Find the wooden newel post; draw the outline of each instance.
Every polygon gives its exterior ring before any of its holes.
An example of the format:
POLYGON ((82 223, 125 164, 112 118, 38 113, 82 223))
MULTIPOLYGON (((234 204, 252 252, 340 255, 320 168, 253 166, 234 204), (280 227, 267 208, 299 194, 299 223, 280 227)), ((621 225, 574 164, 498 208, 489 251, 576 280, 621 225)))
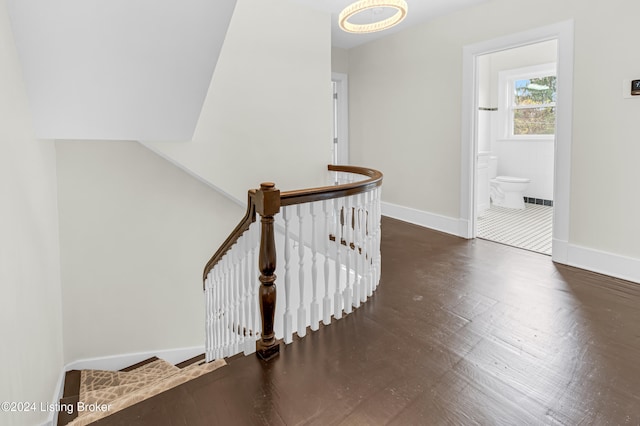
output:
POLYGON ((274 183, 267 182, 261 184, 260 188, 256 193, 256 211, 261 217, 261 234, 259 258, 260 282, 259 298, 262 323, 262 337, 257 343, 256 353, 262 359, 267 360, 279 355, 279 346, 276 340, 274 330, 274 323, 276 304, 276 276, 274 272, 276 268, 276 251, 274 227, 274 215, 280 211, 280 191, 276 189, 274 183))

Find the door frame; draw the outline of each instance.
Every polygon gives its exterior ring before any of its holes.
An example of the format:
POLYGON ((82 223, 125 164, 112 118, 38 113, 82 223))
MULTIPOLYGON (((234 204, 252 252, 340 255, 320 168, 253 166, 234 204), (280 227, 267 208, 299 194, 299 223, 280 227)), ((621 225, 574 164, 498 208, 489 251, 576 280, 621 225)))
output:
POLYGON ((337 108, 338 112, 337 116, 338 138, 338 164, 343 165, 349 165, 349 132, 348 109, 348 74, 332 72, 332 81, 336 82, 336 88, 338 97, 337 102, 337 108))
POLYGON ((574 27, 573 19, 550 25, 466 46, 463 49, 462 116, 460 225, 459 235, 466 238, 476 238, 476 192, 475 185, 477 161, 477 125, 476 120, 478 84, 477 58, 483 55, 551 40, 557 40, 557 82, 556 137, 555 144, 553 232, 552 243, 552 261, 568 264, 568 247, 570 220, 570 195, 573 89, 574 27))

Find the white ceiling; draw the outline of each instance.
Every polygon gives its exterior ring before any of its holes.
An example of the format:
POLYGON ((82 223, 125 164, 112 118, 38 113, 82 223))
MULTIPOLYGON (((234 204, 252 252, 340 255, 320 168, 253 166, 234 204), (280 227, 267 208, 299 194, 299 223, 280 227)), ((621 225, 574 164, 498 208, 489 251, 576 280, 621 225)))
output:
POLYGON ((408 13, 406 18, 399 24, 388 30, 380 32, 367 34, 350 34, 340 30, 337 23, 339 13, 347 6, 356 0, 290 0, 296 3, 302 4, 321 11, 331 13, 332 17, 332 46, 348 49, 385 36, 402 30, 419 23, 469 7, 485 2, 490 0, 406 0, 408 5, 408 13))

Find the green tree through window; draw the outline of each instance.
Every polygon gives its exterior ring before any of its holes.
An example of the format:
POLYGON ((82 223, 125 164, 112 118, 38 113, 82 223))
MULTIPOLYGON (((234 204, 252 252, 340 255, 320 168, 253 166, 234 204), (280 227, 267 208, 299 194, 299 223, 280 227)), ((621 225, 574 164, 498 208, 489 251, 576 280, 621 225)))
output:
POLYGON ((555 131, 556 107, 556 76, 544 76, 544 77, 514 80, 514 94, 512 107, 513 111, 513 135, 553 135, 555 131))

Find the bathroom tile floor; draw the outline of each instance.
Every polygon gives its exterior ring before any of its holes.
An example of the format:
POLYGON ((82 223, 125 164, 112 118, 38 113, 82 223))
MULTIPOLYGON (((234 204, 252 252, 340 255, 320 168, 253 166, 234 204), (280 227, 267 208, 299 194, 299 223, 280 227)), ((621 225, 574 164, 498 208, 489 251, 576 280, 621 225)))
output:
POLYGON ((553 207, 525 203, 525 210, 510 209, 491 205, 490 209, 486 210, 482 217, 478 217, 477 224, 477 237, 488 240, 548 255, 552 254, 552 221, 553 207))

